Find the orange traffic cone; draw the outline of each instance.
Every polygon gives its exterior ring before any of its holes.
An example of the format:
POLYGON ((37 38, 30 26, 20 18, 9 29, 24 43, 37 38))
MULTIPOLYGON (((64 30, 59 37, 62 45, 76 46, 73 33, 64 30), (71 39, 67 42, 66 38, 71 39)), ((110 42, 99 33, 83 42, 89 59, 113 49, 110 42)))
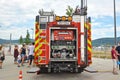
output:
POLYGON ((19 80, 22 80, 22 70, 20 70, 19 73, 19 80))

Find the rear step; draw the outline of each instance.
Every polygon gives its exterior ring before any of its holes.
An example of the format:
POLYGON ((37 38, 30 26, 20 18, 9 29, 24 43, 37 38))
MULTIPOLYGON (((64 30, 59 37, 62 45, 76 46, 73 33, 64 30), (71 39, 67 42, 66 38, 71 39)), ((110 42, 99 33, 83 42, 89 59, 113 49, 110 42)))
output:
POLYGON ((33 68, 29 68, 31 69, 26 72, 28 73, 37 73, 35 72, 40 71, 40 68, 36 67, 31 67, 33 68))

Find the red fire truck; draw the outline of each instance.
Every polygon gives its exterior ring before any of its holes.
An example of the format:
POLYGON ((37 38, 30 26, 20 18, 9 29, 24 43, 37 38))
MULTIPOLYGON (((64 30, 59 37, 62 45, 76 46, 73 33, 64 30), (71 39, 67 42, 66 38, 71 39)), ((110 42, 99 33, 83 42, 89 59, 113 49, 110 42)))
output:
POLYGON ((88 66, 92 63, 91 57, 92 52, 91 35, 91 22, 90 17, 86 18, 86 16, 81 14, 80 16, 79 12, 73 13, 73 15, 71 16, 56 16, 53 11, 49 12, 46 12, 42 10, 40 12, 39 10, 39 15, 36 16, 35 33, 35 56, 34 61, 36 65, 36 66, 40 68, 40 72, 61 72, 63 71, 76 72, 80 73, 81 72, 88 66))

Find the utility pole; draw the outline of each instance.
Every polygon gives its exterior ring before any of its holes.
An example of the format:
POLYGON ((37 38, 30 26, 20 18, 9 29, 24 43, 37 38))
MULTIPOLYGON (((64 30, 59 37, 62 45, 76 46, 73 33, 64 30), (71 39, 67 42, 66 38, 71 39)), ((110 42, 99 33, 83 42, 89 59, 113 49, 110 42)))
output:
POLYGON ((116 26, 116 5, 115 0, 113 0, 114 8, 114 44, 117 45, 117 39, 116 26))
POLYGON ((32 40, 34 35, 34 30, 35 29, 31 28, 32 32, 32 40))
POLYGON ((10 32, 10 38, 9 47, 9 51, 11 55, 11 48, 12 40, 11 42, 12 38, 12 34, 10 32))

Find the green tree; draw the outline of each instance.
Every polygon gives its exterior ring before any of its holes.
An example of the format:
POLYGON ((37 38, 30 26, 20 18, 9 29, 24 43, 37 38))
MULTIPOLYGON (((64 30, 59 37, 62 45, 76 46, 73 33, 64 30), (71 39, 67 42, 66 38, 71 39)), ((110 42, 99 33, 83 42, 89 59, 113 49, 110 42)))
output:
POLYGON ((66 9, 66 15, 71 16, 72 16, 73 10, 73 8, 69 6, 68 5, 68 9, 66 9))
POLYGON ((21 45, 23 43, 23 39, 21 35, 20 37, 19 42, 21 45))
POLYGON ((25 39, 25 43, 27 44, 31 43, 29 31, 27 30, 26 38, 25 39))

